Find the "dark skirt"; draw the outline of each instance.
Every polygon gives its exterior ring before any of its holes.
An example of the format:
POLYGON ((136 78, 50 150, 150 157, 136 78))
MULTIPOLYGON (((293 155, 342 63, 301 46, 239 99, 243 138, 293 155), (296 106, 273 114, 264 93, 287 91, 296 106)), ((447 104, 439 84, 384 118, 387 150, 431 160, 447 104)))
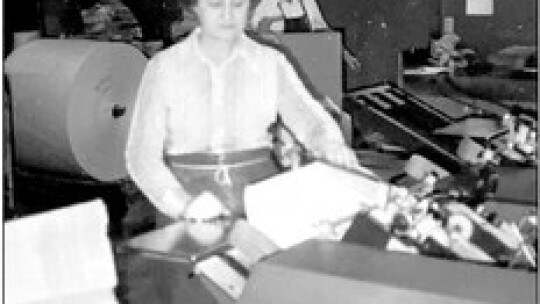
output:
MULTIPOLYGON (((165 157, 165 161, 173 173, 189 194, 195 197, 205 191, 209 191, 222 201, 236 218, 245 218, 244 199, 244 190, 247 185, 266 179, 280 172, 271 149, 262 148, 258 149, 221 153, 190 153, 178 155, 170 155, 165 157)), ((156 222, 158 226, 163 226, 172 222, 168 217, 158 215, 156 222)))

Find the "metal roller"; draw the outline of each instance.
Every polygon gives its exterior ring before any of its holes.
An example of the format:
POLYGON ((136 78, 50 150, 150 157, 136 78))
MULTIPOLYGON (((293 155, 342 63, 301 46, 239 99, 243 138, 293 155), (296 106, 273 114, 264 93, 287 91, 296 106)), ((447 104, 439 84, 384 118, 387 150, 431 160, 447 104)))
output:
POLYGON ((146 59, 140 51, 126 44, 81 40, 65 40, 39 39, 24 45, 14 51, 5 61, 5 70, 10 84, 13 106, 16 165, 70 176, 89 177, 102 181, 114 181, 127 176, 124 158, 124 151, 134 102, 142 74, 146 64, 146 59))

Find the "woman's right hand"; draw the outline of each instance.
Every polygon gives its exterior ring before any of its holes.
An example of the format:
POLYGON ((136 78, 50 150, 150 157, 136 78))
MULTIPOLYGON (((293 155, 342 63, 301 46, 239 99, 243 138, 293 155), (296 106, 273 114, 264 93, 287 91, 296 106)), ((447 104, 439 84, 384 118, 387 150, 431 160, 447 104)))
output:
POLYGON ((226 230, 226 223, 221 221, 214 221, 230 215, 229 211, 218 198, 216 198, 211 192, 204 192, 191 201, 185 212, 185 217, 189 224, 187 227, 187 231, 190 236, 201 245, 208 246, 216 243, 222 238, 226 230))
POLYGON ((198 222, 203 222, 222 217, 230 216, 230 212, 226 206, 213 194, 207 191, 205 191, 193 199, 186 208, 184 214, 185 218, 191 221, 198 222))

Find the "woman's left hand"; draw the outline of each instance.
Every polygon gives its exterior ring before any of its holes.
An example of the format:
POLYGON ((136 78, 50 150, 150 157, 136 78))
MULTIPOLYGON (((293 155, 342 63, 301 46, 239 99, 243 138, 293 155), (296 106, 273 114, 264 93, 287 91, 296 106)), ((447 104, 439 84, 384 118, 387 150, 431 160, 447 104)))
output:
POLYGON ((358 160, 354 151, 344 144, 330 144, 324 146, 324 148, 318 150, 313 152, 315 157, 323 159, 330 163, 350 169, 358 169, 359 165, 358 160))

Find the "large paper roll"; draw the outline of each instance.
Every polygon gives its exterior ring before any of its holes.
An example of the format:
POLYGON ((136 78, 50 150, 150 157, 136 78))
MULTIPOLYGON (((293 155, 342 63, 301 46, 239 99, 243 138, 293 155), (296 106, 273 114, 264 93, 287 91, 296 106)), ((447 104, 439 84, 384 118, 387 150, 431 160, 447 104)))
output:
POLYGON ((136 49, 126 44, 80 40, 65 40, 39 39, 18 48, 6 60, 5 68, 10 84, 13 103, 15 146, 15 157, 18 165, 72 176, 89 177, 102 181, 115 181, 126 176, 124 152, 135 97, 147 59, 136 49))

